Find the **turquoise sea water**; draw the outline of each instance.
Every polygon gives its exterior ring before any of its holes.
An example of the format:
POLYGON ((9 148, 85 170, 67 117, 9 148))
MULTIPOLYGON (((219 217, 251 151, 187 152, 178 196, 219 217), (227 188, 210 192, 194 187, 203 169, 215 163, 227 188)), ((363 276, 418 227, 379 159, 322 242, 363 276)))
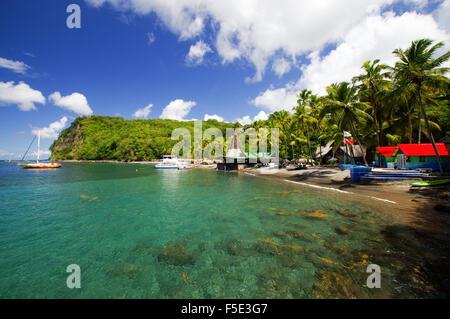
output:
POLYGON ((392 259, 383 266, 383 289, 366 288, 367 265, 379 260, 377 252, 388 249, 380 231, 393 220, 363 204, 351 201, 344 195, 241 174, 196 169, 183 171, 169 170, 155 170, 151 165, 105 164, 65 164, 58 170, 23 170, 14 163, 0 163, 0 298, 247 298, 388 297, 409 296, 407 290, 399 290, 398 286, 405 286, 392 259), (69 289, 66 285, 66 266, 77 263, 81 269, 81 289, 69 289))

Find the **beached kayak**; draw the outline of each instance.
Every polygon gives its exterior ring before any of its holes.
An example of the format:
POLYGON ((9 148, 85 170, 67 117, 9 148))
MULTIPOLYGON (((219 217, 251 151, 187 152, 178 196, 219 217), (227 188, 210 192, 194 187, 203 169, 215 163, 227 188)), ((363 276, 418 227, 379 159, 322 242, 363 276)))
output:
POLYGON ((443 179, 427 181, 417 182, 412 183, 411 185, 415 187, 424 187, 429 186, 440 185, 450 183, 450 178, 448 179, 443 179))

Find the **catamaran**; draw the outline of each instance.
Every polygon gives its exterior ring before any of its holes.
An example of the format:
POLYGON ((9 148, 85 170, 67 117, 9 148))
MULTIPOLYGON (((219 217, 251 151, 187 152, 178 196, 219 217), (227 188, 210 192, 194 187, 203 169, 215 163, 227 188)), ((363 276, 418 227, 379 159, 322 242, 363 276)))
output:
MULTIPOLYGON (((23 168, 28 169, 40 169, 55 168, 59 168, 63 165, 60 164, 51 162, 52 163, 40 163, 39 161, 39 157, 40 149, 39 151, 40 145, 40 131, 38 131, 38 135, 37 152, 37 156, 36 163, 30 164, 23 164, 19 165, 23 168)), ((26 154, 27 153, 25 153, 24 158, 26 154)))

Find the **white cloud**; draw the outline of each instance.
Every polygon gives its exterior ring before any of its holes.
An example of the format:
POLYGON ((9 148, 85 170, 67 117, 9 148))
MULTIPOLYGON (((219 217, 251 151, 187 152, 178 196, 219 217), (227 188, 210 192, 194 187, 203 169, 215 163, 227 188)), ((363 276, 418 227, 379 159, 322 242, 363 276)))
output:
POLYGON ((250 102, 252 104, 258 107, 264 108, 272 112, 276 111, 285 110, 291 110, 297 103, 297 99, 296 94, 299 92, 296 86, 292 84, 289 84, 285 87, 276 89, 270 88, 263 92, 250 102))
POLYGON ((37 135, 40 130, 40 137, 44 139, 55 139, 58 137, 58 133, 64 128, 68 120, 66 116, 64 116, 59 120, 51 123, 48 127, 38 128, 33 128, 32 130, 32 134, 37 135))
POLYGON ((279 58, 275 60, 272 65, 272 70, 280 77, 284 76, 283 75, 291 70, 291 63, 285 59, 283 58, 279 58))
POLYGON ((153 104, 149 104, 149 105, 143 108, 138 109, 133 115, 133 117, 138 118, 143 118, 145 119, 150 114, 153 104))
POLYGON ((147 32, 146 34, 148 42, 147 41, 148 45, 150 45, 155 42, 156 38, 153 32, 147 32))
POLYGON ((435 14, 436 18, 441 27, 445 29, 448 32, 450 32, 450 0, 446 0, 436 9, 435 14))
POLYGON ((210 47, 205 43, 201 40, 199 40, 196 44, 191 46, 187 56, 186 57, 186 62, 190 63, 191 64, 201 64, 203 61, 204 56, 207 52, 211 52, 212 51, 210 47))
POLYGON ((247 125, 252 123, 252 121, 250 117, 250 116, 247 115, 241 118, 237 118, 235 121, 239 122, 242 125, 247 125))
POLYGON ((260 111, 253 119, 253 121, 264 121, 268 119, 268 114, 263 111, 260 111))
POLYGON ((26 64, 24 62, 18 61, 13 61, 5 58, 1 58, 0 56, 0 68, 4 68, 9 69, 16 73, 24 74, 30 67, 26 64))
POLYGON ((208 121, 210 119, 214 119, 220 122, 223 122, 224 120, 224 118, 220 116, 215 114, 213 115, 205 114, 204 117, 203 121, 208 121))
MULTIPOLYGON (((369 59, 390 57, 392 50, 422 36, 436 38, 436 27, 430 15, 419 15, 412 11, 402 18, 394 16, 379 16, 387 6, 396 3, 410 11, 417 10, 421 12, 426 5, 436 1, 416 0, 305 0, 301 1, 295 0, 274 1, 270 0, 229 0, 225 1, 193 0, 85 0, 96 7, 108 2, 122 12, 131 12, 143 15, 153 12, 167 28, 182 40, 190 40, 201 38, 204 44, 215 50, 224 63, 230 63, 237 60, 244 60, 254 66, 255 74, 246 80, 252 82, 261 80, 268 65, 272 65, 273 70, 280 76, 289 70, 286 62, 292 60, 294 65, 297 57, 302 58, 307 54, 313 59, 311 68, 306 67, 301 85, 313 85, 312 89, 318 91, 320 85, 331 80, 347 79, 355 64, 360 68, 361 59, 369 59), (328 59, 321 57, 320 53, 328 44, 338 44, 337 52, 328 59), (327 71, 324 65, 333 63, 332 67, 327 71), (343 63, 336 58, 344 58, 343 63), (320 80, 323 71, 325 76, 320 80), (350 69, 345 68, 350 65, 350 69)), ((445 0, 436 15, 442 25, 448 29, 449 0, 445 0)), ((198 61, 202 61, 204 55, 199 50, 198 61)))
POLYGON ((241 125, 245 125, 253 123, 253 122, 262 120, 263 121, 268 119, 268 114, 263 111, 260 111, 255 117, 254 115, 253 121, 250 116, 247 115, 241 118, 237 118, 235 121, 239 122, 241 125))
POLYGON ((45 104, 45 98, 40 91, 32 89, 29 85, 23 82, 20 82, 16 85, 14 85, 14 80, 9 82, 0 82, 0 106, 15 104, 18 106, 21 111, 25 111, 36 110, 35 103, 45 104))
POLYGON ((202 1, 190 0, 183 1, 167 0, 87 0, 85 1, 96 7, 103 5, 105 3, 109 3, 114 6, 117 10, 124 11, 132 11, 141 15, 149 14, 151 12, 155 12, 162 21, 169 29, 172 32, 178 35, 182 40, 192 38, 200 34, 204 27, 204 23, 205 15, 203 9, 202 1))
POLYGON ((8 158, 8 159, 15 155, 15 154, 6 150, 0 149, 0 158, 8 158))
POLYGON ((61 96, 60 92, 56 91, 47 98, 57 106, 83 116, 89 116, 93 114, 93 112, 88 103, 86 97, 82 94, 76 92, 66 96, 61 96))
POLYGON ((325 94, 325 87, 335 82, 348 81, 354 76, 362 73, 361 66, 367 60, 381 59, 382 63, 393 65, 397 59, 391 52, 397 48, 407 48, 413 40, 426 37, 439 41, 448 41, 448 34, 439 27, 431 15, 421 15, 414 12, 408 12, 396 17, 393 13, 388 13, 382 16, 369 16, 347 33, 343 41, 325 57, 321 58, 318 50, 310 53, 311 63, 303 69, 303 74, 297 87, 306 87, 316 93, 325 94))
POLYGON ((381 63, 393 65, 397 59, 391 52, 397 48, 406 48, 410 45, 411 41, 425 37, 448 43, 449 39, 449 34, 440 28, 431 15, 422 15, 411 11, 397 17, 394 13, 390 12, 383 15, 371 14, 353 27, 335 49, 330 52, 325 56, 320 56, 320 49, 309 53, 310 63, 302 67, 303 74, 297 83, 290 83, 283 87, 275 89, 271 87, 251 101, 253 105, 273 111, 284 109, 288 110, 296 104, 296 94, 304 88, 308 88, 316 94, 325 94, 325 87, 333 83, 343 81, 349 81, 355 76, 362 72, 361 67, 364 62, 368 60, 380 59, 381 63))
MULTIPOLYGON (((194 0, 85 0, 91 4, 98 7, 105 3, 111 3, 118 11, 130 11, 142 15, 154 12, 165 26, 182 40, 187 40, 205 36, 205 27, 211 26, 212 34, 211 42, 224 63, 232 62, 238 59, 244 59, 252 64, 255 68, 255 74, 249 81, 260 81, 268 64, 275 57, 296 57, 323 48, 326 44, 339 42, 346 33, 368 15, 379 12, 381 8, 394 2, 403 2, 404 0, 320 0, 306 0, 302 1, 294 0, 275 1, 271 0, 230 0, 224 1, 194 0)), ((418 3, 418 0, 405 0, 411 2, 418 3)))
POLYGON ((161 115, 160 116, 161 119, 171 119, 181 121, 186 121, 185 117, 190 111, 192 107, 196 105, 196 102, 190 101, 185 101, 181 99, 177 99, 175 100, 170 102, 163 110, 161 115))

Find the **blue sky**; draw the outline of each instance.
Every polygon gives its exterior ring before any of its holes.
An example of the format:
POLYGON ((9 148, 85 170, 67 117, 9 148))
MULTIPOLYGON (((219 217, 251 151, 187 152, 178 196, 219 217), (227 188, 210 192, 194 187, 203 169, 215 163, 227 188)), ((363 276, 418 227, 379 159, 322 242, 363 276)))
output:
POLYGON ((18 158, 25 151, 38 127, 43 129, 42 149, 47 149, 57 132, 81 114, 119 116, 129 119, 139 117, 158 118, 163 114, 168 118, 204 119, 205 114, 216 115, 229 122, 240 120, 243 124, 253 120, 258 113, 261 119, 275 110, 291 108, 295 103, 295 94, 307 86, 319 95, 326 85, 339 80, 346 80, 357 72, 363 61, 380 57, 389 61, 393 49, 406 46, 410 41, 425 36, 438 40, 448 40, 449 1, 415 1, 369 0, 362 6, 358 0, 346 0, 346 10, 341 10, 328 0, 319 11, 314 5, 315 1, 288 1, 279 5, 277 1, 247 2, 229 1, 225 3, 203 0, 168 1, 156 0, 38 0, 2 0, 0 6, 0 158, 18 158), (73 2, 81 7, 81 29, 68 29, 66 7, 73 2), (150 113, 134 112, 151 104, 150 113), (371 42, 361 38, 361 34, 372 34, 371 42), (404 31, 406 22, 411 26, 404 31))

